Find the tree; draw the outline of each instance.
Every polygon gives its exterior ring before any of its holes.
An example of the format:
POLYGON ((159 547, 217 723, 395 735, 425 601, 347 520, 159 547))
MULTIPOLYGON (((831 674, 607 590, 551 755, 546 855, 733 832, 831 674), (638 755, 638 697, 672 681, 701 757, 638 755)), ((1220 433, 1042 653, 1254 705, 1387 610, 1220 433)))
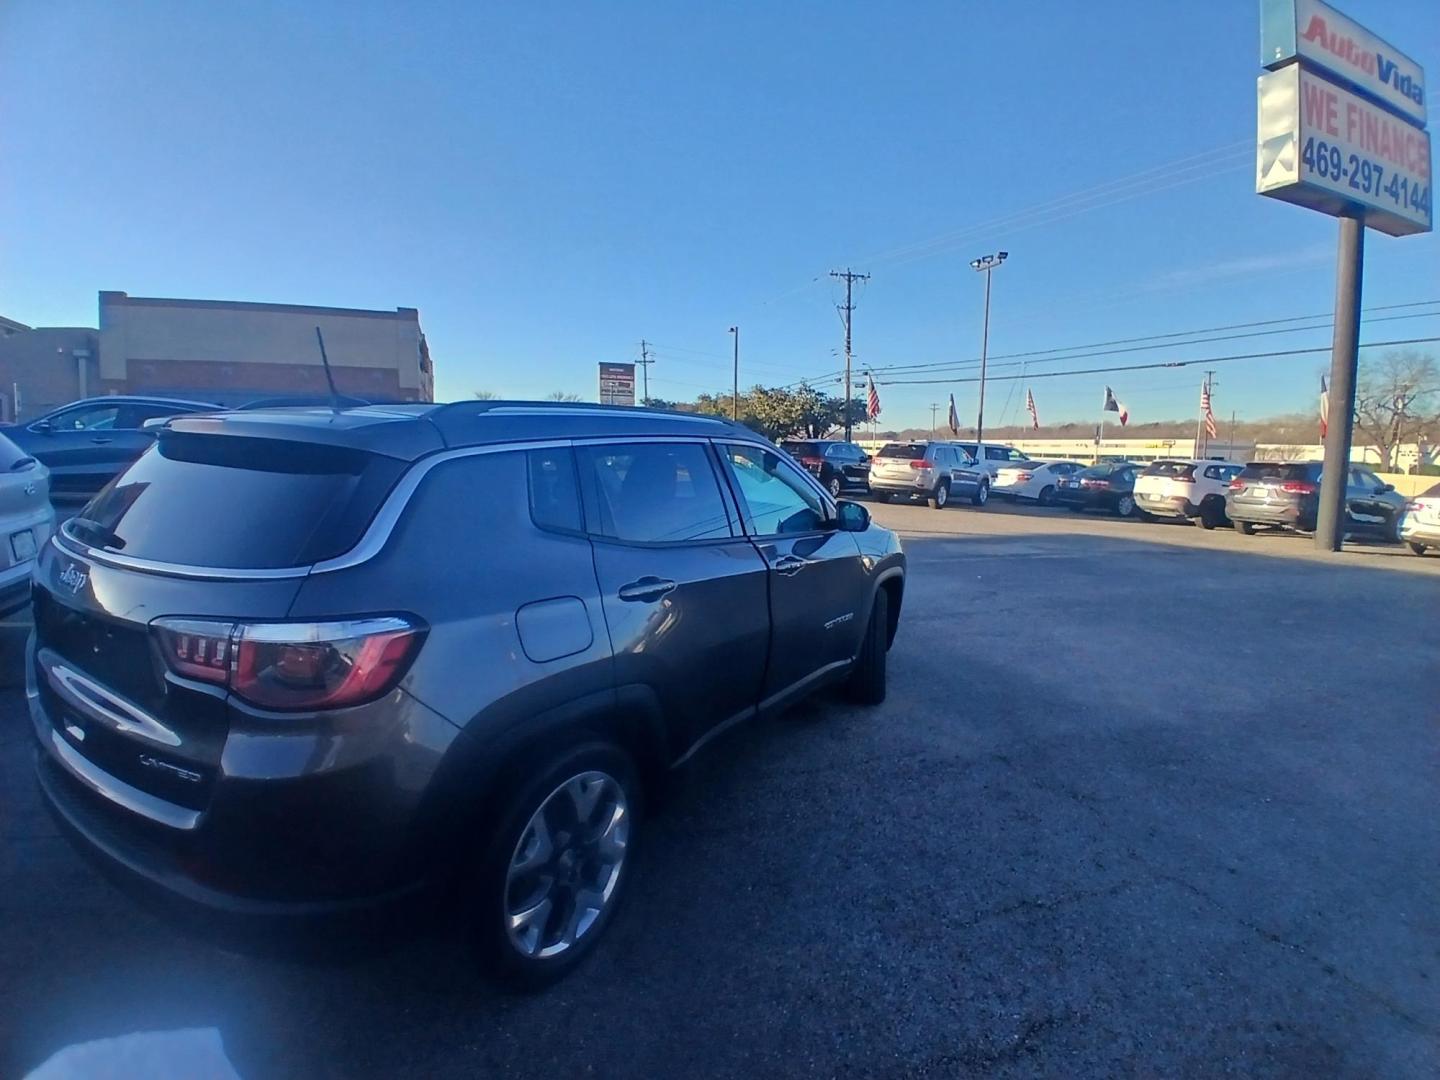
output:
POLYGON ((1439 425, 1435 408, 1440 399, 1440 370, 1433 357, 1408 350, 1400 353, 1389 353, 1375 361, 1367 361, 1361 368, 1356 388, 1355 427, 1364 440, 1377 448, 1381 461, 1380 471, 1394 471, 1396 449, 1406 444, 1419 441, 1420 437, 1439 425))
POLYGON ((578 402, 582 400, 581 396, 577 394, 560 391, 554 391, 547 394, 544 400, 564 402, 578 402))
POLYGON ((478 400, 498 400, 499 396, 495 392, 487 390, 476 390, 473 397, 478 400))

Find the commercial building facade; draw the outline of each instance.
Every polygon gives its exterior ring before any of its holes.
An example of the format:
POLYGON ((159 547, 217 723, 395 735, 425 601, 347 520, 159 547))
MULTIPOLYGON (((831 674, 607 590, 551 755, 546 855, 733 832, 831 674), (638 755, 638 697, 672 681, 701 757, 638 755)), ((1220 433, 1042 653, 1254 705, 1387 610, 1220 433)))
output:
POLYGON ((123 292, 100 292, 97 328, 31 328, 7 319, 0 337, 0 416, 7 420, 26 419, 77 398, 117 393, 156 394, 233 404, 270 396, 320 396, 329 392, 314 330, 322 331, 337 391, 370 400, 433 401, 433 367, 416 308, 388 311, 245 302, 132 297, 123 292))

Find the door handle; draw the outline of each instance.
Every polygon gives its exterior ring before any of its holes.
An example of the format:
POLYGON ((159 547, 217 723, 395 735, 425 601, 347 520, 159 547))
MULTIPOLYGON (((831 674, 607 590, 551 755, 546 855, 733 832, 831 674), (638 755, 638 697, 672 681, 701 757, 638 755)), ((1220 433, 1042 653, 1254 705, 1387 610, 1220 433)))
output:
POLYGON ((107 444, 113 442, 113 439, 108 437, 95 437, 90 440, 93 444, 107 444))
POLYGON ((649 602, 657 600, 668 594, 677 587, 674 581, 651 576, 645 576, 620 587, 617 594, 620 600, 628 602, 649 602))
POLYGON ((788 554, 775 561, 773 568, 776 572, 784 576, 792 576, 798 573, 808 564, 807 560, 792 554, 788 554))

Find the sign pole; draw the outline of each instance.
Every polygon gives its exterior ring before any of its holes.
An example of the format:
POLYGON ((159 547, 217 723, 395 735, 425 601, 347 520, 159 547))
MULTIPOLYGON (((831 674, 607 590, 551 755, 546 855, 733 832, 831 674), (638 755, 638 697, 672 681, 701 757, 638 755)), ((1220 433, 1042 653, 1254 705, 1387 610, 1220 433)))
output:
POLYGON ((1364 222, 1360 216, 1346 216, 1339 221, 1339 246, 1330 385, 1331 417, 1325 442, 1324 462, 1316 529, 1316 547, 1323 551, 1341 551, 1345 528, 1345 498, 1352 445, 1363 272, 1364 222))

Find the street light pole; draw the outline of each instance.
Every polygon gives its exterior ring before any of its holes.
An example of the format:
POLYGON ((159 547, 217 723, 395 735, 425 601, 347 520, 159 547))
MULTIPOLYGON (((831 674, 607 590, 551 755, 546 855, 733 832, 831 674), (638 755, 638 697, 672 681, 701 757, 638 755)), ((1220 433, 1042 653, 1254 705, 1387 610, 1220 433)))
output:
POLYGON ((991 287, 991 272, 1005 261, 1009 252, 1000 251, 992 255, 986 255, 971 261, 972 270, 985 273, 985 294, 982 339, 982 351, 979 388, 979 401, 976 430, 977 449, 983 442, 983 419, 988 353, 988 328, 991 287))
POLYGON ((734 354, 733 367, 732 398, 732 421, 738 421, 738 349, 739 333, 738 326, 729 327, 729 332, 733 337, 734 354))

